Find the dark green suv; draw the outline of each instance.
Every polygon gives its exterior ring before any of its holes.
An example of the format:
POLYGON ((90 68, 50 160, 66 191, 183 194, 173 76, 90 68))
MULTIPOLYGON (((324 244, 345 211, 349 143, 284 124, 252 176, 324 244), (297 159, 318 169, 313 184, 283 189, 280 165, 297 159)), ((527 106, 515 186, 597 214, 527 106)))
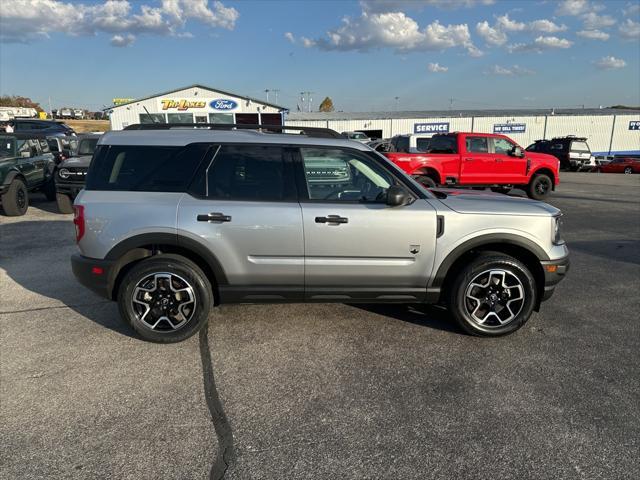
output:
POLYGON ((46 138, 30 134, 14 133, 16 134, 0 134, 0 201, 5 214, 9 216, 20 216, 26 213, 29 203, 29 192, 40 190, 45 194, 48 200, 55 200, 55 185, 53 179, 54 165, 54 157, 49 148, 46 138))

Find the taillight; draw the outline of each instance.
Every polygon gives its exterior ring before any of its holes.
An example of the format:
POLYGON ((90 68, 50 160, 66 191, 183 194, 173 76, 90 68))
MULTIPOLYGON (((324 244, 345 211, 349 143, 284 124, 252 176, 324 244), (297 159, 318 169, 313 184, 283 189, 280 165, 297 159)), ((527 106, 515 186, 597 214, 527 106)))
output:
POLYGON ((83 236, 85 232, 85 225, 84 206, 79 205, 77 206, 73 206, 74 212, 74 218, 73 222, 75 226, 76 236, 76 242, 79 242, 83 236))

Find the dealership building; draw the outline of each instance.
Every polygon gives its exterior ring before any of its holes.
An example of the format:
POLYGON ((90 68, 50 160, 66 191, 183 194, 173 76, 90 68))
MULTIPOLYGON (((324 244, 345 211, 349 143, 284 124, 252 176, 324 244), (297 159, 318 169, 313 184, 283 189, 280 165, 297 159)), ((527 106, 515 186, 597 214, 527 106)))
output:
POLYGON ((191 86, 157 94, 144 98, 118 104, 105 110, 110 114, 111 130, 120 130, 129 125, 141 123, 223 123, 282 125, 286 108, 277 105, 253 98, 201 85, 191 85, 191 86))
POLYGON ((536 140, 573 135, 586 138, 592 152, 597 155, 622 154, 640 154, 640 109, 602 109, 492 110, 461 110, 355 113, 341 112, 323 113, 319 112, 303 113, 305 112, 288 113, 285 124, 289 125, 330 128, 339 132, 352 131, 363 132, 371 138, 389 138, 395 135, 416 133, 429 134, 452 132, 456 131, 467 132, 499 133, 509 136, 525 148, 536 140))

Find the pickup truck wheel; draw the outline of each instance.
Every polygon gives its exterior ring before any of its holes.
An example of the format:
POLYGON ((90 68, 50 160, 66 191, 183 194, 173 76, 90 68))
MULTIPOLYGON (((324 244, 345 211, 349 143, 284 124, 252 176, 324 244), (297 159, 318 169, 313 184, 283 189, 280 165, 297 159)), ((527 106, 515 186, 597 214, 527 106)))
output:
POLYGON ((60 193, 56 193, 55 197, 57 205, 58 211, 63 214, 69 214, 73 213, 73 201, 68 195, 60 193))
POLYGON ((437 185, 435 181, 430 177, 425 175, 416 175, 412 177, 419 183, 428 188, 435 188, 437 185))
POLYGON ((56 191, 55 182, 53 178, 52 178, 46 182, 42 188, 42 191, 45 195, 47 200, 50 201, 55 201, 56 199, 56 191))
POLYGON ((542 200, 549 196, 551 192, 553 187, 553 183, 551 179, 548 175, 542 174, 537 174, 532 178, 527 187, 527 194, 530 198, 538 200, 542 200))
POLYGON ((535 281, 531 273, 523 263, 512 257, 496 252, 487 252, 477 257, 460 272, 454 280, 448 293, 448 307, 458 325, 467 333, 478 336, 499 336, 511 333, 523 326, 531 315, 536 299, 535 281))
POLYGON ((28 191, 24 182, 19 179, 14 179, 5 193, 1 197, 3 212, 8 216, 21 216, 25 214, 28 208, 29 202, 29 198, 28 191))
POLYGON ((158 343, 173 343, 183 341, 196 333, 207 323, 213 300, 211 285, 203 271, 193 262, 179 255, 161 254, 142 260, 124 275, 118 291, 118 303, 121 316, 143 339, 158 343))

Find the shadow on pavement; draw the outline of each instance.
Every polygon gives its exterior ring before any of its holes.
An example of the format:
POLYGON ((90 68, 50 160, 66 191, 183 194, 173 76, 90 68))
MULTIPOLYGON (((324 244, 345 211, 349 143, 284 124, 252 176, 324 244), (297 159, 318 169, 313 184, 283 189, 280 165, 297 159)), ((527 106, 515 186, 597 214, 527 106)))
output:
POLYGON ((631 264, 640 265, 640 241, 636 240, 622 240, 616 240, 592 241, 588 240, 578 241, 572 241, 568 243, 570 250, 574 250, 580 252, 610 260, 631 264))
POLYGON ((413 324, 430 328, 464 335, 464 332, 458 328, 449 314, 444 308, 431 305, 421 304, 351 304, 351 306, 373 313, 413 324))

